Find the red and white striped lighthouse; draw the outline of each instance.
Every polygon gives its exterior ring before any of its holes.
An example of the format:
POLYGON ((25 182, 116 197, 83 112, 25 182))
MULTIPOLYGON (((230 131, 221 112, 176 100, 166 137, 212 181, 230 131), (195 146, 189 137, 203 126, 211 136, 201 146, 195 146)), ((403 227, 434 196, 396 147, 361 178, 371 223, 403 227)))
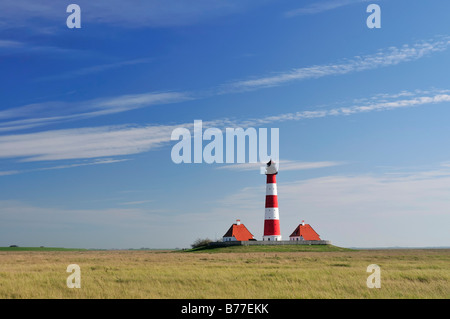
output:
POLYGON ((278 172, 274 162, 271 159, 267 164, 266 170, 265 174, 267 175, 266 194, 265 213, 264 230, 263 241, 281 241, 278 204, 277 192, 276 175, 278 172))

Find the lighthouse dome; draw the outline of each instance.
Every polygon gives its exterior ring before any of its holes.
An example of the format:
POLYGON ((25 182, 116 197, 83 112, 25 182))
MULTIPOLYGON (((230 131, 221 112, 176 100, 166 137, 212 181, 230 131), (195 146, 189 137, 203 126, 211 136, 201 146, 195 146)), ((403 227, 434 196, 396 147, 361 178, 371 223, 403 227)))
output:
POLYGON ((271 160, 266 164, 266 170, 265 174, 267 175, 276 174, 278 173, 277 163, 271 160))

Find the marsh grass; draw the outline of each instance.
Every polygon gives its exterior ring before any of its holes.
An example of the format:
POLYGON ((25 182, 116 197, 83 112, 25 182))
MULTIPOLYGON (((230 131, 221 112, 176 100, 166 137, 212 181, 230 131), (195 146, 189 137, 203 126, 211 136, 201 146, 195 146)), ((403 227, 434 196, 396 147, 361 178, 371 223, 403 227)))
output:
POLYGON ((430 250, 373 250, 318 252, 241 252, 189 253, 154 251, 23 251, 0 252, 0 298, 188 298, 393 298, 450 298, 450 249, 430 250), (68 289, 65 280, 70 274, 66 272, 67 265, 77 263, 81 269, 81 289, 68 289), (370 263, 381 266, 381 289, 368 289, 365 282, 370 274, 365 271, 370 263))

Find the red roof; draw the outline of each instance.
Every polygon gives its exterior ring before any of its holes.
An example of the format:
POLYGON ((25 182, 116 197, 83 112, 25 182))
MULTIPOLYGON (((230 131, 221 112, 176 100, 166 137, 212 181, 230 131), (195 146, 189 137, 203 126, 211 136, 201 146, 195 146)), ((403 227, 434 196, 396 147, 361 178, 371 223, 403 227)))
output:
POLYGON ((247 241, 251 239, 254 239, 253 236, 243 224, 237 225, 238 224, 233 224, 226 233, 223 237, 235 237, 237 241, 247 241))
POLYGON ((314 230, 309 224, 305 224, 305 225, 300 224, 294 231, 290 236, 291 237, 298 236, 302 236, 304 240, 320 240, 319 234, 317 234, 314 230))

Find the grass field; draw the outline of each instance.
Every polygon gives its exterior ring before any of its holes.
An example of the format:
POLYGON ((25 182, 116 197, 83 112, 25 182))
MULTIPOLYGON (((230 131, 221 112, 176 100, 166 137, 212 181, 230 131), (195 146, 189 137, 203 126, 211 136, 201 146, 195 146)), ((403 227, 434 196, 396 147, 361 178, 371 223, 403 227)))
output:
POLYGON ((165 251, 125 250, 121 251, 59 250, 0 251, 0 298, 195 298, 334 298, 450 298, 450 249, 362 250, 338 249, 333 246, 327 251, 257 251, 241 247, 190 252, 186 251, 165 251), (365 283, 370 274, 365 271, 370 263, 381 266, 381 289, 369 289, 365 283), (81 289, 69 289, 65 282, 70 274, 65 271, 69 264, 78 264, 81 269, 81 289))

